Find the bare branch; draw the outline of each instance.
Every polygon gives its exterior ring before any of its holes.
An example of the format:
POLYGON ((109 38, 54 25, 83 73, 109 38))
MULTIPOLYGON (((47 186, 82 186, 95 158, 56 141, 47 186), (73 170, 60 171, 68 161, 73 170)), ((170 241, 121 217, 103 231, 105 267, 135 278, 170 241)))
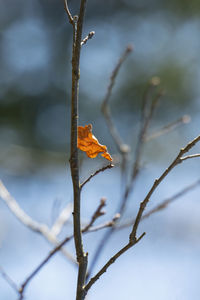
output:
MULTIPOLYGON (((197 180, 197 181, 186 187, 177 193, 170 197, 162 201, 161 202, 161 203, 157 205, 142 216, 141 221, 147 218, 153 214, 158 212, 164 209, 170 204, 178 199, 184 195, 200 185, 200 180, 197 180)), ((116 227, 116 230, 120 230, 133 225, 135 221, 135 219, 133 220, 129 220, 128 222, 121 224, 116 227)), ((99 226, 101 226, 100 224, 99 226)), ((91 229, 92 231, 92 228, 91 229)))
POLYGON ((120 214, 118 213, 113 217, 112 221, 109 221, 105 223, 90 229, 90 232, 96 231, 104 228, 109 227, 109 230, 104 234, 99 243, 97 247, 90 265, 90 267, 87 273, 87 279, 89 278, 96 263, 105 245, 109 240, 111 236, 115 229, 115 225, 119 219, 120 218, 120 214))
POLYGON ((109 164, 106 166, 101 168, 94 173, 89 176, 80 186, 80 189, 82 189, 84 185, 88 182, 95 176, 101 172, 105 171, 106 170, 114 167, 114 166, 113 164, 109 164))
POLYGON ((145 198, 141 203, 134 223, 132 231, 130 235, 130 241, 131 239, 135 240, 136 238, 137 230, 142 217, 144 211, 148 202, 149 202, 150 198, 159 185, 163 180, 171 171, 173 168, 182 162, 181 157, 186 153, 192 148, 200 141, 200 135, 199 135, 185 146, 186 147, 182 148, 177 156, 174 160, 169 166, 162 174, 159 178, 155 180, 150 190, 145 198))
POLYGON ((200 184, 200 180, 199 180, 194 183, 186 187, 179 192, 174 195, 171 197, 167 199, 166 199, 149 211, 143 215, 142 220, 147 218, 153 214, 158 212, 164 209, 170 204, 187 193, 192 190, 200 184))
POLYGON ((18 293, 19 292, 18 289, 17 285, 11 278, 3 269, 0 265, 0 273, 5 280, 10 286, 10 287, 18 293))
POLYGON ((176 120, 175 121, 170 123, 163 127, 159 130, 145 137, 145 142, 147 142, 151 140, 159 137, 174 130, 174 129, 183 124, 186 124, 190 122, 190 117, 189 115, 185 115, 180 118, 176 120))
POLYGON ((93 31, 89 32, 89 34, 82 40, 81 45, 81 46, 85 45, 88 41, 90 39, 92 39, 95 34, 95 31, 93 31))
POLYGON ((85 284, 85 280, 87 268, 87 253, 84 252, 83 248, 81 226, 81 220, 80 213, 81 209, 80 205, 81 203, 79 179, 79 169, 78 150, 77 146, 78 126, 78 116, 79 118, 78 109, 79 88, 80 68, 80 56, 82 36, 82 32, 85 13, 86 7, 86 0, 81 0, 80 3, 79 16, 73 18, 73 35, 72 58, 72 83, 71 106, 71 137, 70 162, 71 174, 73 185, 73 197, 74 209, 73 216, 74 238, 77 259, 79 266, 77 286, 76 300, 83 300, 85 296, 84 294, 83 287, 85 284))
POLYGON ((200 153, 196 154, 194 154, 186 156, 181 158, 181 161, 187 160, 188 159, 200 157, 200 153))
POLYGON ((133 241, 129 241, 129 243, 125 246, 113 256, 112 256, 108 261, 100 270, 94 277, 92 277, 88 283, 89 284, 86 284, 85 288, 84 288, 87 293, 88 291, 95 282, 104 274, 107 270, 116 260, 117 259, 128 250, 136 244, 144 237, 145 233, 143 233, 139 238, 133 241))
POLYGON ((90 228, 89 229, 86 233, 96 232, 97 231, 110 227, 114 227, 116 223, 120 217, 120 214, 116 213, 118 214, 115 214, 113 218, 111 218, 113 219, 102 224, 95 226, 93 226, 90 228))
POLYGON ((64 8, 67 14, 69 20, 69 24, 70 22, 73 26, 73 18, 68 7, 68 1, 66 0, 64 0, 64 8))

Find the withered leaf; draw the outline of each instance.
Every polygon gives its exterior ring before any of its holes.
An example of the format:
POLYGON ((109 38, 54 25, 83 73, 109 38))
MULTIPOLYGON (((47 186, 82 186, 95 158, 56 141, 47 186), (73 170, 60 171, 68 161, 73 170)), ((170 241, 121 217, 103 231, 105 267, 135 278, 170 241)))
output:
POLYGON ((95 158, 100 152, 101 156, 102 156, 110 161, 112 161, 112 158, 110 154, 108 153, 107 148, 105 145, 101 145, 98 141, 96 137, 92 134, 92 125, 90 124, 86 125, 84 126, 86 127, 80 126, 78 126, 78 143, 77 145, 79 149, 85 152, 86 152, 87 156, 91 158, 95 158))

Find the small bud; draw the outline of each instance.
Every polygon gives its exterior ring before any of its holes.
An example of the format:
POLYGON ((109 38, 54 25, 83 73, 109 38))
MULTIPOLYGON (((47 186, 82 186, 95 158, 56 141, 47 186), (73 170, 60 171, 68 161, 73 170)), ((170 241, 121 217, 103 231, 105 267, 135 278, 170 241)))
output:
POLYGON ((121 152, 126 153, 130 152, 130 148, 129 145, 125 144, 121 144, 123 145, 120 145, 120 148, 121 152))
POLYGON ((113 218, 113 222, 115 222, 119 219, 121 215, 118 213, 117 212, 113 218))
POLYGON ((189 123, 191 121, 191 117, 188 115, 184 115, 182 118, 182 122, 185 124, 189 123))
POLYGON ((73 20, 76 24, 78 21, 78 15, 74 15, 73 20))
POLYGON ((105 206, 106 202, 106 198, 101 198, 100 203, 100 204, 105 206))
POLYGON ((99 216, 102 216, 106 214, 106 213, 105 209, 104 211, 100 211, 99 214, 99 216))
POLYGON ((91 31, 90 33, 89 31, 88 37, 89 39, 93 37, 95 33, 95 31, 91 31))
POLYGON ((132 52, 133 50, 133 46, 131 44, 127 46, 127 52, 132 52))

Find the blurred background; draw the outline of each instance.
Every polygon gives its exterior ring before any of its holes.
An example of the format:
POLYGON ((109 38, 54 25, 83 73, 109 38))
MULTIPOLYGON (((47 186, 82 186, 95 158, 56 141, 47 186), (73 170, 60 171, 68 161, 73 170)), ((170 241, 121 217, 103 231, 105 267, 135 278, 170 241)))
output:
MULTIPOLYGON (((187 114, 191 117, 191 123, 180 126, 172 132, 147 143, 144 151, 143 162, 144 167, 129 202, 126 217, 131 218, 135 215, 139 202, 143 199, 153 182, 170 163, 181 148, 200 133, 200 55, 200 2, 196 0, 109 0, 88 1, 88 5, 83 34, 85 36, 91 31, 95 30, 95 36, 82 48, 81 59, 80 104, 80 125, 92 123, 94 133, 102 144, 106 144, 111 155, 116 157, 116 167, 98 175, 83 189, 82 204, 83 221, 87 222, 103 196, 107 198, 107 214, 98 223, 109 220, 116 211, 120 197, 120 172, 117 149, 109 133, 101 111, 101 104, 105 95, 111 73, 120 56, 128 44, 133 45, 134 50, 124 63, 117 78, 110 103, 113 119, 122 138, 134 151, 137 140, 142 99, 147 84, 152 77, 156 76, 160 77, 160 86, 165 92, 158 107, 149 131, 154 132, 169 123, 187 114)), ((24 210, 34 219, 51 226, 62 209, 72 201, 72 192, 69 166, 71 62, 72 30, 65 12, 63 0, 0 0, 0 173, 2 181, 24 210)), ((198 300, 200 295, 199 279, 200 275, 200 212, 199 189, 197 188, 161 212, 144 221, 139 229, 147 232, 146 237, 134 248, 121 257, 96 284, 88 295, 88 299, 142 300, 146 299, 163 300, 188 299, 198 300)), ((23 226, 11 213, 2 201, 0 201, 0 264, 18 285, 33 270, 52 247, 40 236, 23 226)), ((77 269, 58 253, 31 283, 26 292, 27 300, 39 299, 75 299, 76 275, 77 269)), ((199 178, 199 159, 193 159, 186 162, 174 170, 162 184, 152 198, 149 208, 179 191, 199 178)), ((95 269, 97 271, 108 258, 127 242, 129 230, 128 228, 115 234, 105 249, 95 269)), ((80 153, 81 165, 81 180, 85 179, 97 169, 107 164, 103 158, 89 159, 84 153, 80 153)), ((90 261, 95 245, 102 236, 103 231, 84 236, 85 250, 89 252, 90 261)), ((17 299, 17 295, 0 275, 1 300, 17 299)), ((78 13, 79 1, 68 1, 73 16, 78 13)), ((64 228, 61 238, 73 232, 72 231, 71 218, 64 228)), ((66 248, 73 253, 74 247, 72 242, 66 248)), ((192 153, 198 153, 200 148, 198 144, 192 153)), ((130 155, 130 167, 134 156, 130 155)))

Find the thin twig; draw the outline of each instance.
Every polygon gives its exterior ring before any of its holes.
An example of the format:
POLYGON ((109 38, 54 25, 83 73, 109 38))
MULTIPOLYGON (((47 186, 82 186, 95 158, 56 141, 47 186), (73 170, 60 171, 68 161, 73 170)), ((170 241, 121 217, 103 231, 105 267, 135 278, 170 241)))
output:
MULTIPOLYGON (((10 210, 19 221, 34 232, 39 233, 49 242, 56 246, 59 244, 59 243, 56 237, 50 230, 46 224, 42 224, 37 222, 24 212, 17 202, 10 194, 2 182, 1 180, 0 182, 0 196, 10 210)), ((62 249, 62 252, 70 261, 75 263, 75 261, 71 254, 66 251, 65 249, 62 249)))
POLYGON ((90 39, 92 39, 95 34, 95 31, 93 31, 89 32, 89 34, 82 40, 81 45, 81 46, 85 45, 88 41, 90 39))
POLYGON ((113 164, 109 164, 106 166, 101 168, 94 173, 89 176, 80 186, 80 189, 82 189, 84 185, 88 182, 95 176, 101 172, 105 171, 106 170, 114 167, 114 166, 113 164))
POLYGON ((89 292, 88 291, 91 287, 107 270, 116 260, 117 259, 128 250, 134 246, 136 244, 144 237, 145 233, 143 233, 139 238, 133 241, 129 241, 129 243, 125 246, 113 256, 109 259, 109 260, 100 270, 94 277, 93 276, 85 287, 85 292, 89 292))
POLYGON ((152 186, 144 200, 141 202, 140 207, 137 214, 130 236, 130 241, 131 239, 135 240, 136 238, 137 230, 144 211, 150 199, 150 198, 154 192, 163 180, 170 172, 173 168, 182 162, 182 156, 186 153, 192 148, 200 141, 200 135, 199 135, 185 146, 185 147, 181 149, 177 156, 169 166, 162 174, 159 178, 155 180, 152 186))
POLYGON ((187 160, 188 159, 200 157, 200 153, 196 154, 194 154, 186 156, 181 158, 181 161, 187 160))
POLYGON ((69 23, 73 24, 73 18, 69 10, 68 5, 68 1, 66 0, 64 0, 64 8, 67 14, 69 21, 69 23))
POLYGON ((92 259, 89 270, 88 270, 86 279, 88 279, 90 276, 95 265, 98 260, 99 256, 100 256, 105 245, 109 240, 111 236, 115 229, 115 225, 118 221, 120 217, 120 215, 121 214, 117 213, 112 220, 100 225, 95 227, 96 228, 90 228, 90 232, 96 231, 99 230, 106 228, 108 228, 108 229, 99 242, 92 259))
POLYGON ((90 233, 98 231, 106 228, 115 226, 116 223, 120 217, 120 214, 116 213, 118 214, 115 214, 113 218, 111 218, 113 219, 102 224, 96 226, 92 226, 92 227, 88 229, 86 233, 90 233))
POLYGON ((18 293, 19 292, 18 289, 17 285, 9 275, 5 272, 1 266, 0 267, 0 272, 2 276, 5 280, 10 286, 10 287, 18 293))
POLYGON ((166 125, 159 130, 145 137, 145 142, 147 142, 151 140, 159 137, 174 130, 174 129, 183 124, 186 124, 190 122, 190 117, 189 115, 185 115, 180 118, 166 125))
POLYGON ((187 193, 192 190, 200 184, 200 180, 199 180, 194 183, 186 187, 179 192, 172 196, 167 199, 166 199, 149 211, 142 216, 142 220, 146 219, 147 218, 153 214, 158 212, 164 209, 170 204, 187 193))
MULTIPOLYGON (((170 197, 162 201, 161 202, 161 203, 157 205, 146 213, 144 213, 141 219, 141 221, 147 218, 153 214, 158 212, 164 209, 170 204, 178 199, 184 195, 200 185, 200 180, 197 180, 197 181, 186 187, 177 193, 170 197)), ((120 230, 133 225, 135 221, 135 219, 133 220, 129 220, 128 222, 121 224, 116 227, 116 230, 120 230)), ((102 225, 102 228, 104 224, 101 224, 100 226, 99 224, 100 230, 102 225)), ((93 230, 93 226, 90 230, 91 231, 93 230)), ((95 230, 95 227, 94 228, 95 230)), ((97 229, 98 231, 98 228, 97 229)))

